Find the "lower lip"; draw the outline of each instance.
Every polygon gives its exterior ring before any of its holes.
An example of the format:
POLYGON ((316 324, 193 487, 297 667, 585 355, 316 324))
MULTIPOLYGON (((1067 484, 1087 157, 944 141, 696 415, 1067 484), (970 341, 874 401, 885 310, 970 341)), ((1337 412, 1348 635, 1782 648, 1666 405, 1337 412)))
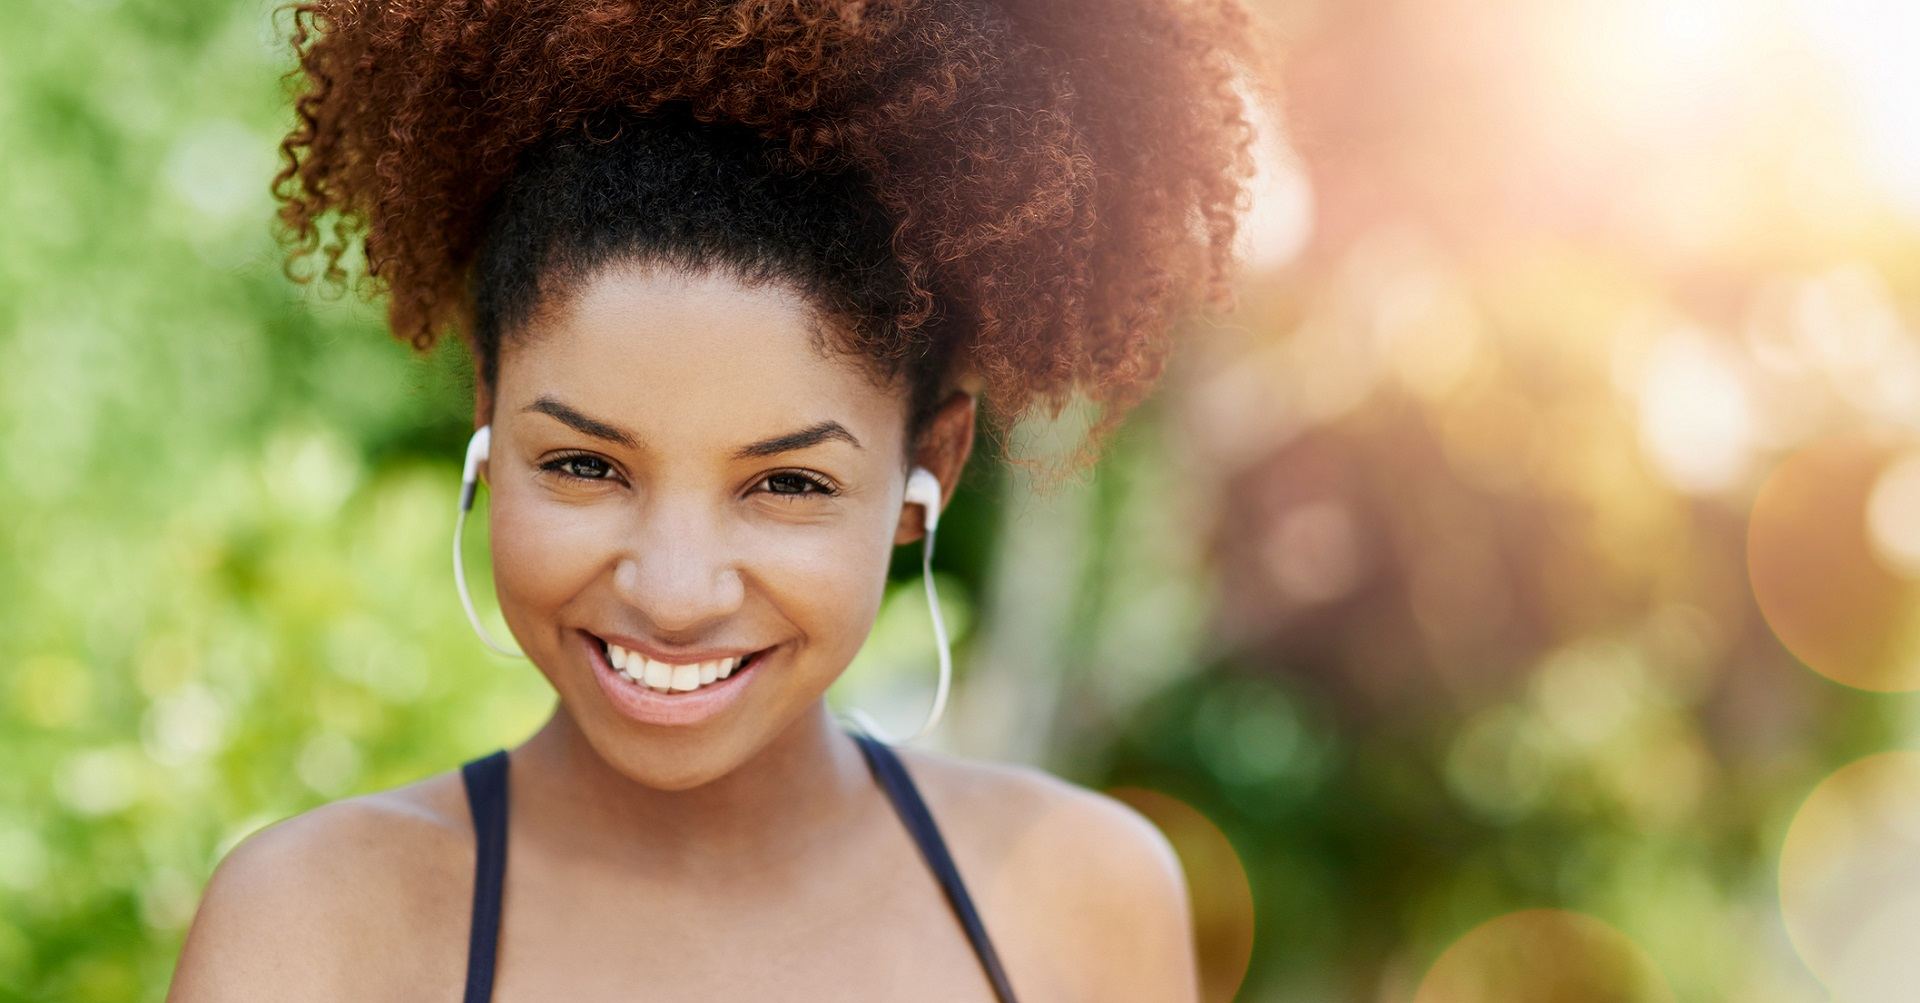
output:
POLYGON ((627 718, 646 724, 673 726, 695 725, 719 715, 739 700, 757 669, 771 649, 758 652, 728 677, 692 691, 663 693, 626 680, 610 665, 600 641, 590 634, 579 632, 595 677, 614 709, 627 718))

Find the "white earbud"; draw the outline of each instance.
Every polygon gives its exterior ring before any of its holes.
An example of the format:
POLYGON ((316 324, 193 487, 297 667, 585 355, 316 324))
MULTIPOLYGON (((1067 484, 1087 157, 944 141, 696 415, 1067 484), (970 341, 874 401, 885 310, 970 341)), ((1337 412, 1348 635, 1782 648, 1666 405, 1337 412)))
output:
POLYGON ((474 607, 466 582, 461 544, 465 518, 474 501, 480 464, 488 459, 490 454, 490 424, 477 429, 471 437, 466 451, 460 500, 454 533, 452 552, 457 591, 469 622, 484 644, 496 652, 509 657, 526 657, 521 653, 507 648, 495 642, 483 626, 474 607))
POLYGON ((461 506, 463 510, 471 508, 480 464, 488 459, 490 452, 490 425, 484 425, 477 429, 471 437, 466 450, 463 471, 461 506))
POLYGON ((929 534, 935 529, 941 511, 942 488, 936 476, 925 467, 916 466, 912 471, 905 490, 904 501, 909 504, 920 504, 923 508, 925 524, 929 534))
POLYGON ((932 707, 925 722, 912 734, 903 738, 890 737, 869 715, 856 707, 847 715, 864 731, 891 745, 913 741, 928 733, 937 723, 942 715, 949 691, 952 671, 949 639, 931 574, 931 563, 935 533, 940 513, 943 491, 940 481, 929 469, 916 466, 910 474, 902 503, 922 505, 926 533, 923 538, 923 580, 935 634, 939 667, 939 677, 932 707))

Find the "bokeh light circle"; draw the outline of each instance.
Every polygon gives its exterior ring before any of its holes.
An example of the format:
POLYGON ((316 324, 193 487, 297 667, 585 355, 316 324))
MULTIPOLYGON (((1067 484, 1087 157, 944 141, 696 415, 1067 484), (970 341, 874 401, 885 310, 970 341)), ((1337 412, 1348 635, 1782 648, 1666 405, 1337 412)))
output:
MULTIPOLYGON (((1749 519, 1747 557, 1749 576, 1756 602, 1775 636, 1802 662, 1828 679, 1865 690, 1884 692, 1920 690, 1920 583, 1895 572, 1877 550, 1868 522, 1869 499, 1897 452, 1891 445, 1862 437, 1842 437, 1815 443, 1794 453, 1780 464, 1758 491, 1749 519)), ((1881 513, 1879 533, 1888 534, 1889 515, 1881 513)), ((1902 517, 1920 521, 1920 511, 1912 511, 1902 517)))
POLYGON ((1254 909, 1251 887, 1244 864, 1226 835, 1205 815, 1182 800, 1153 789, 1121 785, 1105 792, 1140 812, 1160 829, 1178 854, 1188 884, 1203 1002, 1230 1003, 1236 998, 1251 960, 1254 936, 1254 909))
POLYGON ((1867 504, 1867 523, 1869 539, 1880 562, 1892 572, 1908 579, 1920 579, 1920 450, 1910 450, 1888 464, 1873 485, 1867 504))
POLYGON ((1413 1003, 1673 1003, 1673 994, 1649 956, 1626 935, 1603 921, 1581 913, 1559 909, 1532 909, 1501 915, 1470 930, 1444 952, 1427 973, 1416 993, 1413 1003))
POLYGON ((1779 881, 1782 915, 1790 938, 1805 963, 1839 999, 1851 1003, 1890 1003, 1914 999, 1920 980, 1920 951, 1915 945, 1920 932, 1920 751, 1896 751, 1871 756, 1842 767, 1821 783, 1802 804, 1790 826, 1781 852, 1779 881))

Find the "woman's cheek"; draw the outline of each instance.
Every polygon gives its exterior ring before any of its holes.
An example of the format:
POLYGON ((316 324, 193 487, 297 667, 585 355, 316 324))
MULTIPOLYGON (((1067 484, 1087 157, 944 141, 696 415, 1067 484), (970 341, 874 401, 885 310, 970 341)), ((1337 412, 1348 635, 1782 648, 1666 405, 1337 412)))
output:
MULTIPOLYGON (((884 597, 891 546, 891 524, 868 518, 850 518, 829 524, 810 525, 772 521, 742 524, 730 541, 734 560, 747 585, 743 629, 787 632, 776 640, 800 640, 808 667, 834 677, 852 660, 869 635, 884 597)), ((619 550, 620 510, 547 504, 534 492, 504 492, 492 501, 490 545, 499 604, 514 634, 541 648, 554 642, 557 617, 566 604, 591 589, 596 577, 607 571, 619 550)))
POLYGON ((590 518, 577 509, 541 504, 537 496, 503 496, 494 502, 490 539, 495 585, 504 615, 520 636, 531 638, 537 647, 549 643, 558 610, 588 586, 601 563, 612 551, 604 531, 596 531, 590 518))
POLYGON ((887 536, 850 520, 830 527, 769 527, 759 534, 748 573, 748 582, 759 581, 769 594, 766 599, 803 635, 808 666, 835 676, 849 663, 868 637, 884 595, 888 562, 887 536))

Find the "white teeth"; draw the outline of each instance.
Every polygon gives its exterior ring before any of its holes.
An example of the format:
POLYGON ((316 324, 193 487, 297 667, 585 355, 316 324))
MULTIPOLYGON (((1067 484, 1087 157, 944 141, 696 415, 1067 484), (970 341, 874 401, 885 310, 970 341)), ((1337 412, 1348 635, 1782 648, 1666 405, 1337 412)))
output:
POLYGON ((656 661, 636 652, 607 641, 605 647, 608 662, 620 676, 639 685, 663 692, 688 692, 727 678, 742 665, 748 656, 738 656, 701 662, 676 665, 656 661))

